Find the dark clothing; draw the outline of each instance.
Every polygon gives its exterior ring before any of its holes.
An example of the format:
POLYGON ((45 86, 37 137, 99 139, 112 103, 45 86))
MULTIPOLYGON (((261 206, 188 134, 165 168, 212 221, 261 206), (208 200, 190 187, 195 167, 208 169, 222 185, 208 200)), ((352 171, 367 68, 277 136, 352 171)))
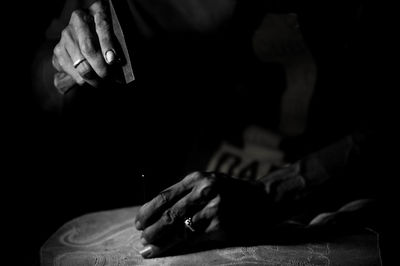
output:
POLYGON ((262 1, 187 1, 179 4, 172 1, 127 1, 134 27, 129 31, 134 42, 132 51, 137 80, 132 90, 148 101, 138 109, 145 111, 144 125, 148 126, 149 121, 158 121, 146 128, 155 133, 151 138, 152 145, 148 160, 150 166, 148 171, 153 172, 153 153, 160 146, 164 152, 156 152, 163 162, 162 173, 166 168, 171 173, 183 173, 179 170, 186 157, 192 152, 193 143, 205 137, 195 152, 202 152, 207 145, 210 149, 223 138, 238 142, 236 136, 247 124, 256 123, 272 128, 276 127, 276 112, 271 95, 278 101, 282 89, 281 80, 275 76, 260 78, 258 72, 261 68, 269 69, 271 73, 279 73, 276 67, 258 62, 251 47, 251 38, 264 13, 270 11, 297 11, 301 29, 317 63, 318 73, 315 91, 310 107, 308 127, 303 135, 287 139, 281 143, 290 162, 305 158, 303 162, 311 172, 302 174, 323 179, 324 174, 341 180, 332 191, 343 190, 345 186, 353 197, 376 196, 387 181, 376 180, 387 167, 389 140, 391 110, 388 102, 387 65, 383 55, 387 42, 380 24, 381 11, 374 2, 342 1, 327 4, 314 1, 303 3, 288 3, 284 6, 266 4, 262 1), (232 90, 239 83, 246 84, 246 93, 232 90), (278 92, 263 92, 268 86, 261 86, 262 82, 278 92), (251 80, 257 80, 259 86, 251 86, 251 80), (166 159, 173 154, 173 162, 166 159))

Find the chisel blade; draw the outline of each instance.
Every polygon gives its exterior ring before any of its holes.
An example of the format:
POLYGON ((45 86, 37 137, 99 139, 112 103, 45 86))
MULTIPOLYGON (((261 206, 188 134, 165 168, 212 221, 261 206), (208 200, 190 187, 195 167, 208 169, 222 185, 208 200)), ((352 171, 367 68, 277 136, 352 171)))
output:
POLYGON ((135 80, 135 78, 132 67, 131 61, 124 34, 119 18, 118 18, 116 10, 112 0, 109 0, 110 11, 112 23, 113 31, 116 38, 118 42, 123 54, 123 58, 119 58, 121 59, 121 65, 124 77, 124 83, 127 84, 135 80))

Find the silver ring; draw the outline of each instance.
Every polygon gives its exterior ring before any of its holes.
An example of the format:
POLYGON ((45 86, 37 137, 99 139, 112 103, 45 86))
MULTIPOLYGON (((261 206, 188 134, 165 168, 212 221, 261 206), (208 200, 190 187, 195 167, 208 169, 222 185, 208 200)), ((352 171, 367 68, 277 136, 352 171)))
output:
POLYGON ((192 231, 193 232, 195 232, 194 228, 192 227, 193 225, 192 218, 186 218, 184 221, 185 227, 192 231))
POLYGON ((74 68, 76 68, 83 62, 87 60, 86 58, 81 58, 83 59, 76 60, 73 64, 74 68))

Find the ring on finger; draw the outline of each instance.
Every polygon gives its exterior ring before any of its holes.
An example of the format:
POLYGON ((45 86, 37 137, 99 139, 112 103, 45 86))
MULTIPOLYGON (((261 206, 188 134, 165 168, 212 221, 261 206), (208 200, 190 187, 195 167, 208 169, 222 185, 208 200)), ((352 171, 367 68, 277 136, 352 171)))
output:
POLYGON ((184 221, 185 227, 189 229, 190 231, 195 232, 195 228, 194 230, 193 225, 192 218, 188 217, 190 218, 186 218, 184 221))
POLYGON ((76 68, 82 63, 87 60, 86 58, 82 58, 77 60, 73 63, 74 68, 76 68))

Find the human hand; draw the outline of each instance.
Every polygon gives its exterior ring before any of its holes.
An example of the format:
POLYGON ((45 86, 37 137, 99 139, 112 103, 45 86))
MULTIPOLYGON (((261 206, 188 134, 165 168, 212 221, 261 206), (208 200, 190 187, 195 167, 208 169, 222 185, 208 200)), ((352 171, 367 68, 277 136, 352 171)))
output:
POLYGON ((68 26, 62 31, 60 40, 54 49, 52 62, 54 67, 59 73, 56 73, 54 77, 54 86, 63 94, 76 84, 81 85, 87 83, 94 87, 98 87, 104 79, 108 77, 110 73, 110 66, 114 64, 118 61, 118 56, 116 53, 116 47, 113 38, 114 38, 108 9, 108 5, 104 3, 106 1, 97 1, 90 6, 87 10, 75 10, 72 14, 68 26))
POLYGON ((204 173, 196 172, 187 176, 181 181, 163 191, 153 199, 141 207, 136 217, 136 229, 143 230, 141 238, 142 242, 145 247, 140 253, 144 258, 157 257, 175 248, 183 247, 187 248, 208 241, 232 243, 238 241, 255 240, 263 235, 266 229, 272 229, 268 225, 273 223, 278 216, 274 216, 269 205, 269 201, 262 185, 232 178, 216 173, 204 173), (192 218, 190 226, 185 227, 185 221, 188 217, 192 218), (268 217, 264 214, 268 212, 268 217))

